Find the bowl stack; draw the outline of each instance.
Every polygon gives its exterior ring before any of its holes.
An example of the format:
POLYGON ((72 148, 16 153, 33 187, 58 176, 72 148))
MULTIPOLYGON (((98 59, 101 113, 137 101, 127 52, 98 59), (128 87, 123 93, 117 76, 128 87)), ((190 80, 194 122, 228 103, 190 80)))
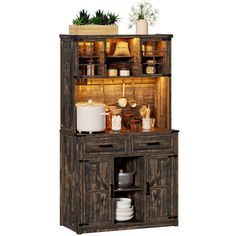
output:
POLYGON ((115 198, 116 208, 116 220, 119 221, 126 221, 131 220, 134 216, 134 208, 131 202, 133 201, 129 198, 115 198))

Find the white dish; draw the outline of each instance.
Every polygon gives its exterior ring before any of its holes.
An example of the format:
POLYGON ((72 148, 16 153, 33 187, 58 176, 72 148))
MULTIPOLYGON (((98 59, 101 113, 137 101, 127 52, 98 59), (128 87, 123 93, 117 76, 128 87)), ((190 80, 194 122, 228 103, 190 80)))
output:
POLYGON ((131 212, 116 212, 116 217, 128 217, 133 216, 134 212, 133 211, 131 212))
POLYGON ((116 217, 116 220, 119 221, 127 221, 132 219, 133 218, 133 214, 132 216, 126 217, 116 217))
POLYGON ((131 208, 131 204, 127 205, 128 204, 120 204, 116 205, 116 208, 120 209, 118 208, 127 209, 131 208))
POLYGON ((128 198, 115 198, 115 201, 121 203, 122 201, 122 203, 126 202, 127 203, 131 203, 132 199, 128 198))
POLYGON ((116 208, 116 212, 121 212, 119 213, 125 212, 123 213, 128 212, 133 212, 134 210, 133 206, 132 206, 128 208, 122 208, 118 207, 116 208))

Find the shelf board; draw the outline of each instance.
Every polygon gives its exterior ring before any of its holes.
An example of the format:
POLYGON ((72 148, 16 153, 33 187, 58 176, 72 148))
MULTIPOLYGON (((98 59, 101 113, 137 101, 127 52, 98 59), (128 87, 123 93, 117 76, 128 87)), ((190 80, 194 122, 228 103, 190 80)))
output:
POLYGON ((126 59, 130 59, 134 57, 132 56, 107 56, 107 58, 112 58, 116 59, 114 58, 123 59, 121 58, 126 59))
POLYGON ((86 55, 88 56, 79 56, 80 59, 85 59, 96 58, 100 58, 100 56, 98 55, 90 55, 92 56, 86 55))
POLYGON ((86 76, 87 75, 83 76, 82 75, 80 76, 74 76, 74 79, 78 80, 82 79, 86 79, 88 78, 92 79, 101 78, 105 80, 108 79, 108 80, 111 79, 134 79, 139 78, 137 79, 144 78, 150 78, 154 77, 152 78, 163 77, 169 77, 172 75, 170 74, 140 74, 140 75, 124 76, 108 76, 102 75, 86 76))
POLYGON ((156 55, 144 55, 141 57, 145 58, 149 58, 158 57, 160 58, 164 56, 156 55))
POLYGON ((129 224, 140 223, 144 221, 138 220, 135 218, 132 219, 127 221, 116 221, 116 219, 114 223, 117 224, 121 225, 125 224, 129 224))
POLYGON ((142 187, 138 186, 129 186, 131 187, 124 188, 120 188, 114 189, 114 192, 121 192, 136 191, 141 191, 144 189, 142 187))
POLYGON ((153 63, 141 63, 144 65, 160 65, 164 63, 161 62, 157 62, 153 63))

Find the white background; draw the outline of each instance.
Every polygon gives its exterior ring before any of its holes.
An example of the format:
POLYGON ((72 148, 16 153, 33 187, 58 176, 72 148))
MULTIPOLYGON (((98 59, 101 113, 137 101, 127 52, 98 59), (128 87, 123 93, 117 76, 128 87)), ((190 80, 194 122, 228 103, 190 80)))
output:
MULTIPOLYGON (((0 147, 0 235, 6 236, 21 235, 27 236, 50 235, 75 235, 75 233, 59 225, 59 85, 60 81, 59 34, 67 34, 68 26, 79 10, 84 8, 92 12, 97 9, 113 10, 123 18, 119 25, 120 33, 127 34, 135 32, 127 29, 127 19, 130 7, 138 1, 122 0, 117 1, 103 0, 88 0, 84 1, 60 0, 56 1, 42 0, 1 0, 0 7, 0 147)), ((173 44, 172 126, 180 130, 179 205, 180 226, 128 231, 122 231, 123 235, 143 234, 168 236, 172 235, 236 235, 236 192, 235 149, 236 145, 235 84, 236 77, 235 73, 236 39, 235 26, 236 18, 234 0, 152 0, 151 2, 160 12, 157 23, 154 28, 150 28, 149 33, 174 33, 173 44)), ((120 235, 121 232, 107 232, 96 235, 120 235)))

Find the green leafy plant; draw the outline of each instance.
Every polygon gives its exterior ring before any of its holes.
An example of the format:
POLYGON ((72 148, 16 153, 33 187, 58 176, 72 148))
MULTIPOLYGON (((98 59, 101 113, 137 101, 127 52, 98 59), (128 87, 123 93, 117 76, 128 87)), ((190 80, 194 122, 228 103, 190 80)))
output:
POLYGON ((88 12, 83 9, 84 10, 79 11, 79 13, 73 21, 72 21, 74 25, 85 25, 89 24, 102 25, 110 25, 118 23, 120 19, 119 16, 114 13, 110 12, 106 13, 104 11, 100 10, 95 11, 95 13, 90 19, 90 14, 88 14, 88 12))
POLYGON ((116 14, 112 12, 108 12, 107 14, 108 18, 108 24, 111 24, 109 25, 114 24, 115 24, 119 22, 120 20, 119 15, 116 15, 116 14))
POLYGON ((78 25, 84 25, 89 23, 89 19, 90 15, 89 16, 88 12, 83 9, 84 10, 79 11, 79 14, 75 16, 77 17, 74 19, 73 20, 73 24, 78 25))
POLYGON ((108 19, 109 21, 107 14, 106 14, 102 11, 101 10, 97 10, 96 12, 95 10, 95 15, 91 18, 89 22, 90 22, 90 24, 105 25, 109 24, 108 23, 108 19))

